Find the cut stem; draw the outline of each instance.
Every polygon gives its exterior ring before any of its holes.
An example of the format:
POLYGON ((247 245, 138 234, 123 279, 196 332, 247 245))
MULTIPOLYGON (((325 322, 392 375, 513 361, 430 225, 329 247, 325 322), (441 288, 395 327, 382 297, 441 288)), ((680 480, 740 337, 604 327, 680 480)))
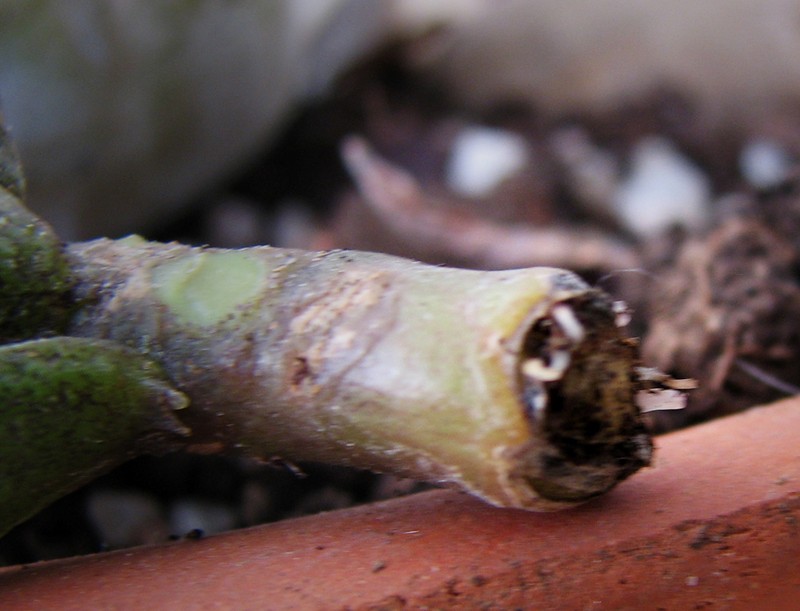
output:
POLYGON ((232 251, 157 244, 132 237, 121 241, 102 240, 70 246, 68 254, 77 279, 82 308, 69 334, 118 341, 161 363, 173 384, 191 399, 191 407, 179 415, 192 430, 189 449, 238 453, 269 459, 322 461, 402 474, 410 477, 460 486, 496 505, 546 510, 572 505, 602 493, 650 461, 651 446, 634 399, 639 389, 636 350, 617 327, 613 301, 568 272, 551 268, 482 272, 433 267, 385 255, 341 251, 313 253, 264 247, 232 251))

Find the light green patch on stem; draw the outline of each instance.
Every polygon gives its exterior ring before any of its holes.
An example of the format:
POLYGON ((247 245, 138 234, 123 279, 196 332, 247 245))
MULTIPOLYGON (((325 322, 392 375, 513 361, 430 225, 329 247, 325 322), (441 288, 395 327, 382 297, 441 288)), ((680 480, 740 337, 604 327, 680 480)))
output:
POLYGON ((248 305, 261 293, 268 278, 268 270, 263 262, 242 251, 205 251, 171 260, 156 266, 151 273, 155 296, 166 305, 181 323, 203 326, 215 325, 231 315, 238 307, 248 305))

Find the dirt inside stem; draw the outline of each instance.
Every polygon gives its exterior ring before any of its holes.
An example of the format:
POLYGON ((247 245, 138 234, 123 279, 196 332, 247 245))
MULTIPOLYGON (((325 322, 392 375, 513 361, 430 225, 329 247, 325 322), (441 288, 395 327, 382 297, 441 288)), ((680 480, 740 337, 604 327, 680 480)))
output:
POLYGON ((529 452, 521 461, 520 475, 543 497, 555 501, 579 501, 601 494, 642 467, 650 463, 652 446, 635 399, 641 386, 637 374, 638 359, 635 341, 625 338, 616 322, 613 304, 607 296, 598 291, 589 291, 584 295, 554 304, 531 328, 524 340, 520 368, 521 395, 537 437, 544 441, 544 450, 529 452))

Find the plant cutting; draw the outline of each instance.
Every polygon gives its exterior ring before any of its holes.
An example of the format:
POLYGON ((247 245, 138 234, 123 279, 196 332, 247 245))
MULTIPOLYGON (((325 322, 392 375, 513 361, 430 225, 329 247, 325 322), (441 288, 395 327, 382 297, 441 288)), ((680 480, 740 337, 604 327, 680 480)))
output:
POLYGON ((624 335, 624 310, 606 294, 590 287, 572 273, 554 267, 485 272, 434 267, 386 255, 347 251, 311 252, 263 247, 229 250, 150 242, 138 237, 62 245, 47 225, 24 208, 22 176, 7 137, 3 132, 1 270, 3 282, 0 381, 4 399, 0 430, 0 491, 4 508, 0 523, 3 532, 65 492, 138 453, 177 450, 245 455, 265 460, 314 460, 372 469, 457 486, 497 506, 549 511, 574 505, 601 494, 651 461, 652 443, 641 419, 641 405, 680 403, 671 380, 640 366, 636 343, 624 335))

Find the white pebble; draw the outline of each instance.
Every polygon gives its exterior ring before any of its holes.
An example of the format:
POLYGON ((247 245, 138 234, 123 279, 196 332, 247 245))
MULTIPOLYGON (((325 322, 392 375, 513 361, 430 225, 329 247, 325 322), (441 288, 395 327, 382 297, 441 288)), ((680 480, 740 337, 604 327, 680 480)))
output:
POLYGON ((631 172, 618 188, 614 198, 614 209, 620 221, 629 229, 641 237, 651 237, 675 225, 695 230, 706 224, 710 214, 710 183, 705 174, 686 158, 680 154, 670 142, 661 137, 650 137, 639 142, 633 151, 631 172))
POLYGON ((166 526, 159 503, 155 498, 145 493, 135 491, 97 490, 90 495, 87 502, 87 509, 92 523, 99 534, 104 544, 111 548, 118 548, 163 541, 168 534, 166 526))
POLYGON ((747 182, 752 186, 759 189, 767 189, 778 185, 788 177, 792 166, 792 160, 786 151, 775 142, 767 139, 756 139, 746 144, 742 149, 739 156, 739 163, 740 171, 747 182))
POLYGON ((453 191, 468 197, 482 197, 488 195, 503 181, 518 172, 529 163, 530 151, 524 137, 502 130, 478 126, 471 126, 463 129, 458 135, 453 145, 446 169, 446 182, 453 191))
POLYGON ((205 501, 193 500, 175 502, 170 508, 169 515, 169 523, 172 535, 184 535, 197 528, 205 534, 212 534, 230 530, 236 526, 236 517, 231 509, 227 505, 205 501))

